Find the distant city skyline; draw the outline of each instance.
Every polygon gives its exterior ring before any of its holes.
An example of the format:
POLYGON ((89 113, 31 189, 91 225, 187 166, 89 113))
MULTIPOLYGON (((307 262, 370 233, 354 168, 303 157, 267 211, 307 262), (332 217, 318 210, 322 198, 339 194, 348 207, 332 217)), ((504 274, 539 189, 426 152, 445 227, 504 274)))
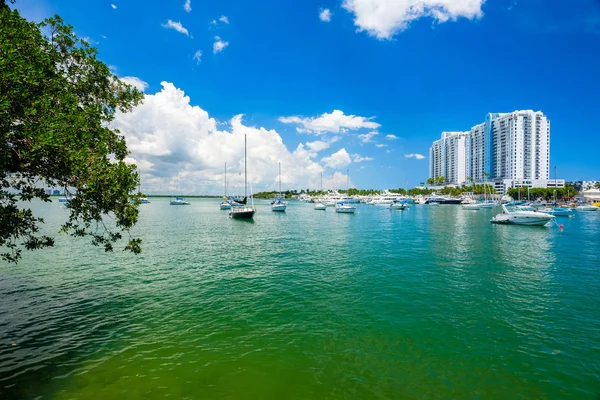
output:
POLYGON ((319 189, 322 172, 324 189, 345 181, 350 170, 350 187, 381 189, 416 186, 429 176, 429 146, 444 132, 466 131, 489 112, 529 109, 540 110, 553 122, 549 169, 565 180, 600 180, 597 145, 598 129, 593 117, 600 107, 598 71, 600 66, 600 3, 594 0, 582 0, 566 7, 559 1, 470 0, 454 1, 423 0, 419 9, 386 0, 340 0, 289 2, 277 0, 221 2, 217 1, 129 2, 81 2, 74 0, 18 0, 13 6, 29 19, 39 21, 56 13, 74 27, 76 34, 98 48, 98 57, 123 80, 146 92, 145 102, 128 114, 118 114, 112 124, 126 137, 131 161, 140 167, 144 193, 219 194, 223 192, 223 164, 227 162, 231 188, 242 187, 240 176, 244 134, 248 135, 248 169, 254 191, 276 189, 280 161, 283 189, 319 189))

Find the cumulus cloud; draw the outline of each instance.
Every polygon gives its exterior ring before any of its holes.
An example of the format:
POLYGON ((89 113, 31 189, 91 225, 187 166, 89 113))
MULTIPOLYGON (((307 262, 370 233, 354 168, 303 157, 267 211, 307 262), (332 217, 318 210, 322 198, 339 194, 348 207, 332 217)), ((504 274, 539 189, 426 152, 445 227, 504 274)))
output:
POLYGON ((320 145, 300 143, 293 151, 288 150, 279 134, 274 130, 244 125, 242 115, 234 116, 223 129, 217 127, 225 126, 209 116, 208 112, 191 104, 190 99, 182 90, 167 82, 161 82, 162 90, 154 94, 147 94, 141 104, 128 113, 117 112, 111 126, 120 130, 125 137, 131 154, 128 161, 137 164, 142 173, 142 191, 149 193, 163 193, 178 192, 186 194, 219 194, 223 192, 223 163, 227 161, 229 186, 228 192, 234 194, 243 193, 244 135, 248 137, 248 171, 254 191, 275 190, 277 185, 277 163, 282 161, 282 181, 284 188, 318 188, 323 167, 311 157, 311 145, 315 150, 320 145))
POLYGON ((220 21, 226 24, 229 24, 229 21, 227 16, 223 15, 219 18, 219 22, 220 21))
POLYGON ((388 134, 387 136, 386 134, 386 139, 391 140, 395 140, 399 138, 396 135, 392 134, 388 134))
POLYGON ((383 148, 388 146, 384 144, 383 144, 376 144, 374 145, 378 148, 383 148))
POLYGON ((357 130, 362 128, 373 129, 378 129, 381 125, 372 121, 373 117, 369 118, 360 116, 350 115, 345 115, 343 111, 339 110, 335 110, 331 113, 325 113, 318 117, 302 117, 298 116, 280 117, 278 121, 288 124, 294 124, 298 125, 297 130, 300 133, 322 134, 327 132, 336 133, 344 133, 348 130, 357 130))
POLYGON ((187 35, 185 36, 190 36, 188 31, 180 22, 176 22, 169 19, 166 24, 162 24, 163 27, 167 29, 173 29, 178 32, 187 35))
POLYGON ((322 158, 322 162, 328 167, 334 169, 338 169, 346 166, 350 164, 351 160, 350 156, 346 150, 343 148, 338 151, 339 152, 334 153, 327 157, 322 158))
POLYGON ((223 41, 219 36, 215 36, 215 41, 213 44, 213 53, 216 54, 224 50, 229 44, 229 42, 223 41))
POLYGON ((113 9, 117 9, 117 6, 115 4, 111 4, 111 6, 113 9))
POLYGON ((330 10, 328 9, 320 9, 319 12, 319 17, 321 21, 326 22, 330 22, 331 20, 332 14, 330 10))
POLYGON ((362 140, 363 143, 368 143, 373 141, 371 139, 375 136, 379 135, 379 132, 375 131, 371 131, 365 134, 360 134, 359 133, 358 138, 362 140))
POLYGON ((354 21, 358 31, 365 31, 370 35, 382 40, 391 39, 396 33, 407 29, 412 21, 425 17, 430 17, 439 24, 450 20, 454 21, 461 17, 469 19, 479 18, 483 15, 481 7, 486 0, 344 0, 341 7, 354 14, 354 21))
POLYGON ((363 157, 358 154, 353 154, 353 159, 351 160, 355 163, 359 163, 365 161, 371 161, 375 159, 371 157, 363 157))
POLYGON ((186 0, 183 7, 185 11, 189 13, 190 12, 192 11, 191 4, 191 0, 186 0))
POLYGON ((420 160, 424 159, 426 157, 422 155, 417 153, 412 153, 410 154, 405 154, 405 157, 408 158, 414 158, 420 160))
POLYGON ((118 78, 123 82, 136 88, 137 89, 142 92, 149 86, 147 82, 144 81, 137 77, 131 76, 127 76, 123 77, 118 78))

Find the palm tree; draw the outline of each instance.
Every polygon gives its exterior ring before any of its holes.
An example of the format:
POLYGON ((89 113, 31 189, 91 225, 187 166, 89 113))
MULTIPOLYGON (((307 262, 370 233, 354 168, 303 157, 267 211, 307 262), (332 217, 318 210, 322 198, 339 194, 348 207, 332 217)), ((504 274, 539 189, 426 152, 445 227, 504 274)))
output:
POLYGON ((426 182, 427 182, 428 186, 429 184, 430 186, 434 184, 434 178, 430 177, 431 178, 428 178, 426 182))

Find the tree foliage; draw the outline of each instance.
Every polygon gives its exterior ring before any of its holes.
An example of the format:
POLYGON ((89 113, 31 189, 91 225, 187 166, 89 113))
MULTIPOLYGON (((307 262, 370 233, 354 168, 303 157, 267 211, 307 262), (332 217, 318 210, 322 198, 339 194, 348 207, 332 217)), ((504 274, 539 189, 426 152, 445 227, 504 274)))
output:
MULTIPOLYGON (((60 187, 75 196, 69 204, 69 217, 60 230, 75 236, 90 236, 93 244, 103 246, 109 252, 115 242, 137 222, 139 201, 130 202, 139 180, 135 165, 127 165, 124 161, 128 153, 124 137, 108 125, 117 110, 127 112, 142 100, 143 95, 134 88, 118 80, 101 61, 96 58, 97 50, 75 36, 72 29, 58 15, 40 24, 26 21, 16 10, 11 11, 4 0, 0 1, 0 130, 0 244, 3 259, 15 262, 21 257, 21 249, 36 249, 52 246, 55 239, 38 233, 43 220, 35 216, 26 204, 37 198, 47 202, 51 200, 42 187, 60 187)), ((128 250, 139 253, 141 240, 129 236, 128 250)))
MULTIPOLYGON (((565 185, 565 187, 556 189, 552 188, 529 188, 529 197, 533 200, 542 199, 546 200, 550 200, 554 199, 555 194, 557 199, 571 198, 577 195, 577 191, 570 185, 565 185)), ((528 197, 528 192, 527 187, 517 187, 508 189, 507 194, 514 199, 519 199, 526 200, 528 197)))

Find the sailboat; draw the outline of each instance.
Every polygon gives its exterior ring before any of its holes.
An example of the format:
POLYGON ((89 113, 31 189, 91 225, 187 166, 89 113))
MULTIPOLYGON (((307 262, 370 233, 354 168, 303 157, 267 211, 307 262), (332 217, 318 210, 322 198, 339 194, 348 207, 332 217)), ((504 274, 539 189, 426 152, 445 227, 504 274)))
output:
MULTIPOLYGON (((494 207, 494 203, 490 201, 488 201, 487 196, 486 187, 487 189, 487 174, 484 174, 484 202, 479 204, 479 207, 482 208, 492 208, 494 207)), ((491 194, 490 192, 490 196, 491 198, 491 194)))
MULTIPOLYGON (((252 207, 245 205, 242 207, 236 207, 232 208, 229 212, 229 216, 232 218, 241 219, 253 219, 256 210, 254 207, 253 198, 251 194, 252 207)), ((247 138, 245 134, 244 139, 244 184, 244 194, 245 192, 244 202, 247 198, 247 138)))
MULTIPOLYGON (((356 209, 356 207, 350 204, 346 203, 342 202, 337 202, 335 206, 336 213, 355 213, 356 209)), ((347 194, 349 190, 349 170, 347 170, 347 194)))
POLYGON ((224 180, 224 195, 222 203, 220 205, 220 209, 223 210, 227 210, 231 209, 231 205, 229 201, 227 199, 227 177, 226 170, 227 172, 226 163, 225 161, 224 172, 225 175, 224 180))
POLYGON ((278 199, 274 201, 271 207, 272 211, 281 212, 285 212, 287 207, 285 203, 282 201, 281 186, 281 163, 279 163, 279 195, 278 199))
MULTIPOLYGON (((143 204, 149 204, 150 202, 147 197, 141 197, 140 199, 140 203, 143 204)), ((142 171, 138 170, 138 173, 140 177, 140 179, 138 183, 138 193, 142 194, 141 193, 141 172, 142 171)))

